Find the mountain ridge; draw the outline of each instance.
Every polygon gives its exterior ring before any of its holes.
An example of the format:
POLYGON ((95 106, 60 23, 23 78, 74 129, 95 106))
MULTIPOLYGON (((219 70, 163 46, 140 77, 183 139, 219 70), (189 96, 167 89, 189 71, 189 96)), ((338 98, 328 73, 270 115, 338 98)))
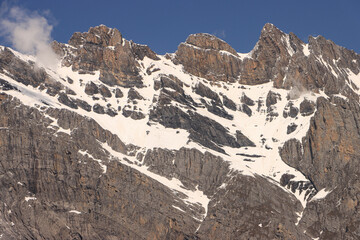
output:
POLYGON ((55 69, 36 66, 36 59, 3 47, 0 52, 1 106, 3 130, 0 135, 3 154, 2 189, 13 189, 1 195, 3 207, 0 228, 9 240, 24 236, 37 239, 81 238, 179 239, 216 239, 221 236, 230 239, 258 238, 297 239, 333 239, 344 238, 355 239, 358 234, 358 180, 351 178, 359 172, 356 144, 359 138, 358 122, 359 88, 359 55, 320 37, 305 44, 293 34, 285 34, 271 24, 266 24, 254 49, 249 54, 239 54, 225 42, 207 34, 191 34, 174 54, 158 55, 145 45, 140 45, 124 39, 118 30, 100 26, 92 28, 86 33, 74 33, 68 44, 53 42, 52 47, 62 60, 55 69), (38 225, 43 221, 53 221, 52 228, 38 225))

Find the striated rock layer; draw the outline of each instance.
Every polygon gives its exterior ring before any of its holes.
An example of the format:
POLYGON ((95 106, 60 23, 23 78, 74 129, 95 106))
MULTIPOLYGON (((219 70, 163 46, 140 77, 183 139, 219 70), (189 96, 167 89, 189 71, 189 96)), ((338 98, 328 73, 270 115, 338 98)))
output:
POLYGON ((286 34, 271 24, 266 23, 253 50, 246 54, 239 53, 224 41, 214 36, 202 33, 190 35, 174 54, 158 55, 147 46, 134 43, 125 39, 118 30, 101 25, 83 33, 74 33, 68 44, 53 42, 52 47, 61 59, 57 67, 52 69, 39 65, 34 57, 25 55, 3 46, 0 50, 0 238, 7 239, 255 239, 360 239, 360 233, 360 169, 359 165, 360 125, 360 56, 320 36, 303 43, 294 33, 286 34))

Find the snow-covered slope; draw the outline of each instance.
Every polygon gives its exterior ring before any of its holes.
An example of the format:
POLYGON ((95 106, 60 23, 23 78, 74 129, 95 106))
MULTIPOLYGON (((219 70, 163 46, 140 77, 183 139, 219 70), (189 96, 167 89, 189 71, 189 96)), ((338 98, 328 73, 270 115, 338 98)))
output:
MULTIPOLYGON (((119 31, 102 26, 92 28, 86 33, 75 33, 68 44, 53 43, 53 48, 61 58, 56 66, 48 67, 38 63, 36 57, 25 55, 6 47, 0 47, 0 102, 9 95, 17 99, 8 101, 18 104, 14 109, 31 110, 51 137, 49 141, 61 144, 62 148, 68 148, 67 144, 77 146, 65 151, 64 155, 50 152, 55 160, 41 163, 38 168, 44 169, 44 180, 49 174, 70 188, 70 197, 75 186, 82 186, 86 189, 103 188, 105 197, 120 196, 125 203, 110 203, 105 199, 93 208, 93 203, 79 204, 66 203, 56 206, 76 215, 91 215, 94 209, 112 220, 112 204, 116 205, 116 210, 130 219, 125 225, 137 234, 147 220, 132 212, 154 200, 159 202, 159 206, 143 207, 149 216, 165 216, 164 221, 169 223, 169 229, 175 229, 182 224, 191 236, 207 236, 204 231, 222 226, 232 234, 238 223, 254 231, 259 228, 266 233, 268 227, 284 232, 279 224, 283 222, 294 233, 302 237, 304 221, 310 222, 305 208, 334 197, 338 190, 328 178, 337 169, 323 159, 327 156, 339 156, 347 164, 355 150, 353 145, 341 135, 348 129, 356 129, 357 124, 342 118, 358 107, 360 79, 358 55, 320 37, 304 43, 293 34, 287 35, 268 23, 262 31, 259 41, 250 53, 238 53, 225 42, 208 34, 195 34, 179 45, 178 52, 159 56, 145 45, 136 44, 123 38, 119 31), (65 171, 74 167, 71 177, 61 175, 58 164, 63 162, 65 171), (331 149, 322 149, 321 140, 334 145, 331 149), (143 188, 150 198, 135 194, 139 188, 143 188), (97 183, 84 184, 86 177, 97 183), (232 223, 221 223, 222 219, 229 218, 232 223), (310 166, 303 167, 304 161, 311 161, 310 166), (125 204, 137 200, 138 206, 125 204), (124 182, 115 182, 119 174, 124 182), (311 135, 321 128, 319 136, 311 135), (321 159, 311 163, 322 152, 321 159), (336 110, 334 114, 329 110, 333 105, 336 110), (124 213, 121 209, 133 209, 124 213), (333 125, 328 132, 327 124, 333 125), (238 220, 248 210, 243 219, 238 220)), ((29 207, 45 199, 34 186, 31 191, 27 190, 25 199, 29 207)), ((9 126, 1 126, 0 130, 9 131, 9 126)), ((352 200, 347 200, 347 206, 353 206, 352 200)), ((21 180, 19 186, 28 187, 21 180)), ((34 184, 35 180, 29 180, 28 185, 34 184)), ((31 156, 36 159, 36 150, 31 156)))
MULTIPOLYGON (((63 108, 93 119, 103 127, 119 137, 126 144, 132 144, 138 147, 137 153, 146 153, 147 149, 162 148, 173 150, 178 150, 182 147, 195 148, 203 152, 207 151, 219 156, 229 162, 234 171, 247 175, 259 175, 270 179, 275 183, 279 184, 281 176, 285 173, 295 175, 294 181, 308 181, 300 172, 290 167, 281 160, 278 149, 288 140, 292 138, 301 139, 307 132, 312 114, 305 116, 298 114, 295 118, 282 116, 287 110, 288 99, 290 95, 288 90, 274 88, 272 82, 253 86, 222 82, 213 84, 203 79, 184 72, 181 65, 175 65, 171 60, 159 55, 160 60, 153 60, 146 57, 139 64, 144 87, 135 89, 144 98, 131 102, 127 97, 130 88, 106 86, 113 93, 111 97, 104 97, 99 93, 91 96, 85 93, 85 86, 91 82, 97 85, 103 84, 99 79, 99 70, 89 74, 80 74, 69 67, 62 66, 60 61, 56 69, 45 68, 46 73, 54 80, 74 92, 73 96, 80 99, 92 106, 96 104, 107 106, 115 111, 120 108, 125 109, 133 109, 144 114, 145 118, 135 120, 129 117, 125 117, 121 112, 115 116, 88 111, 80 108, 74 109, 58 101, 58 95, 51 96, 39 87, 26 86, 16 81, 6 71, 0 74, 0 78, 5 80, 17 89, 8 90, 7 93, 21 100, 23 104, 40 109, 45 112, 46 108, 63 108), (163 75, 173 75, 184 83, 184 94, 192 98, 198 106, 193 106, 195 112, 219 123, 227 129, 232 136, 236 137, 236 131, 240 131, 253 142, 255 146, 236 148, 222 146, 226 153, 221 153, 203 146, 189 138, 189 132, 184 129, 168 128, 149 119, 150 112, 157 103, 154 99, 159 98, 160 90, 155 90, 154 83, 163 75), (227 119, 216 115, 208 111, 201 102, 202 97, 194 92, 198 83, 202 83, 220 96, 225 96, 236 104, 236 110, 226 109, 233 119, 227 119), (256 103, 254 106, 248 106, 252 113, 249 117, 242 109, 241 98, 245 95, 256 103), (271 90, 277 97, 276 103, 268 107, 266 105, 267 96, 271 90), (119 98, 114 97, 116 89, 121 89, 125 97, 119 98), (286 133, 288 125, 298 125, 292 133, 286 133), (145 71, 151 67, 159 70, 149 75, 145 71), (66 79, 72 79, 71 83, 66 79)), ((134 167, 177 191, 183 191, 194 203, 199 202, 206 210, 207 197, 197 192, 181 190, 180 183, 168 183, 166 179, 148 171, 142 162, 133 157, 126 158, 134 163, 134 167)), ((322 93, 302 92, 298 98, 290 100, 295 108, 300 109, 300 103, 305 99, 315 102, 319 96, 327 96, 322 93)), ((295 195, 305 207, 306 203, 305 191, 295 191, 295 195)), ((15 55, 23 61, 27 62, 35 60, 30 56, 26 56, 12 50, 15 55)), ((185 111, 187 107, 173 100, 171 104, 185 111)), ((124 156, 113 153, 113 156, 121 160, 124 156)), ((205 101, 210 103, 211 99, 204 97, 205 101)), ((71 129, 66 132, 71 134, 71 129)))

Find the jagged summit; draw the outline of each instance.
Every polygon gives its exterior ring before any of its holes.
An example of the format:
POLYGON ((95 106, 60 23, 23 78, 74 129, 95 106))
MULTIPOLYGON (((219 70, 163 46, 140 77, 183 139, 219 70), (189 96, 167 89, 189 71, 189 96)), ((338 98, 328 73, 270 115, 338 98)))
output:
POLYGON ((74 47, 78 47, 86 43, 90 43, 98 45, 102 45, 103 47, 114 46, 117 44, 122 44, 122 36, 120 32, 115 28, 109 28, 105 25, 101 25, 96 27, 91 27, 88 32, 81 33, 79 32, 74 33, 70 39, 68 43, 74 47))
POLYGON ((228 44, 224 41, 220 39, 215 36, 205 33, 201 33, 197 34, 193 34, 189 36, 186 40, 186 44, 190 44, 200 48, 206 49, 210 49, 222 51, 226 51, 237 56, 237 52, 228 44))
POLYGON ((71 66, 74 71, 79 71, 85 73, 89 73, 100 70, 100 80, 109 85, 132 86, 136 85, 141 86, 142 82, 142 78, 139 74, 139 64, 136 60, 142 60, 145 56, 151 59, 158 59, 157 55, 148 46, 137 44, 131 41, 125 40, 117 29, 107 27, 103 25, 90 28, 88 32, 80 33, 74 33, 70 40, 68 45, 59 43, 53 44, 55 51, 63 57, 62 64, 66 66, 71 66))
POLYGON ((267 35, 272 34, 276 35, 281 34, 286 34, 278 28, 273 24, 271 23, 266 23, 263 27, 261 31, 261 35, 267 35))
MULTIPOLYGON (((315 91, 321 90, 335 93, 336 91, 325 88, 325 84, 321 76, 322 66, 317 66, 318 69, 314 69, 314 63, 319 57, 323 57, 327 65, 333 65, 333 61, 344 55, 347 61, 340 60, 341 67, 348 67, 355 75, 359 70, 359 65, 355 62, 358 57, 356 53, 335 45, 333 42, 322 37, 314 38, 310 37, 308 45, 292 33, 286 34, 268 22, 263 28, 258 41, 252 51, 247 54, 240 54, 224 41, 214 36, 205 33, 193 34, 188 37, 185 42, 180 44, 173 58, 174 62, 182 64, 186 71, 197 76, 206 78, 213 81, 237 82, 252 85, 273 81, 275 87, 288 89, 294 87, 315 91), (285 69, 289 69, 289 74, 284 73, 285 69), (302 66, 298 72, 297 66, 302 66)), ((110 63, 104 65, 105 69, 101 66, 92 66, 88 64, 80 66, 72 63, 75 59, 67 59, 65 65, 72 65, 75 70, 90 71, 101 68, 104 82, 111 84, 141 84, 136 68, 135 58, 142 59, 146 56, 152 59, 159 59, 156 53, 145 45, 136 44, 131 41, 124 40, 118 30, 101 25, 90 29, 85 33, 75 33, 71 38, 68 44, 82 50, 74 55, 80 55, 95 47, 90 45, 101 47, 92 55, 102 63, 101 57, 111 58, 103 62, 107 62, 111 59, 119 59, 126 57, 125 65, 115 66, 119 64, 111 63, 112 67, 107 67, 110 63), (109 50, 114 50, 115 54, 108 55, 109 50), (134 72, 130 75, 120 74, 124 72, 134 72), (98 51, 100 56, 95 56, 98 51)), ((58 53, 64 52, 64 47, 56 47, 58 53)))

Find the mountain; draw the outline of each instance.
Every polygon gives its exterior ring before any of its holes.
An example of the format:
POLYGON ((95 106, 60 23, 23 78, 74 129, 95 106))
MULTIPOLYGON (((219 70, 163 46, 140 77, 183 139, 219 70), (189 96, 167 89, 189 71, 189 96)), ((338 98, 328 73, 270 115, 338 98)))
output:
POLYGON ((46 66, 33 56, 25 55, 7 47, 0 47, 0 239, 291 239, 360 239, 360 233, 360 135, 360 56, 355 52, 339 46, 321 36, 311 37, 306 44, 293 33, 286 34, 271 24, 266 23, 253 50, 245 54, 239 53, 221 39, 204 33, 190 35, 173 54, 158 55, 148 47, 125 39, 118 30, 101 25, 82 33, 74 33, 67 44, 54 41, 51 46, 60 59, 58 66, 46 66))

